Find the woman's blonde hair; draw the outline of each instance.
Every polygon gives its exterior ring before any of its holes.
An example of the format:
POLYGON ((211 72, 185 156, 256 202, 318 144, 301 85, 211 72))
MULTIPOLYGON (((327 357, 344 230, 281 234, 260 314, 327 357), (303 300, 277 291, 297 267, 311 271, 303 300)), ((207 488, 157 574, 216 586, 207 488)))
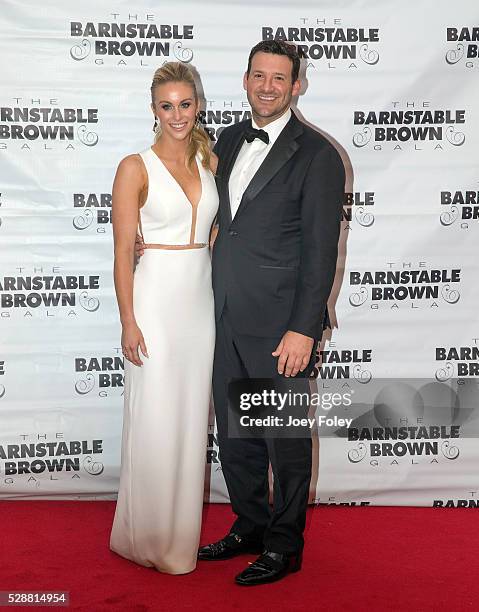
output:
MULTIPOLYGON (((198 101, 198 97, 197 90, 192 70, 187 65, 180 62, 168 62, 155 71, 151 87, 152 102, 154 106, 154 89, 160 85, 172 82, 180 82, 189 84, 193 91, 195 100, 198 101)), ((194 162, 196 156, 199 152, 202 164, 205 168, 209 168, 210 164, 211 151, 210 146, 211 141, 203 127, 198 120, 191 133, 190 142, 187 149, 187 165, 190 169, 194 162)), ((156 143, 161 133, 158 131, 154 138, 156 143)))

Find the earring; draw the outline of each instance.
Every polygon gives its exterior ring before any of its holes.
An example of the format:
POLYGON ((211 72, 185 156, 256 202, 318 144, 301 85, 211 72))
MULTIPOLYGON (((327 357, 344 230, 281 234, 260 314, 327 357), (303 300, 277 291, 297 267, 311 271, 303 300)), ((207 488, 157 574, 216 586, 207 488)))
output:
POLYGON ((161 131, 161 129, 160 123, 158 117, 155 117, 155 121, 153 127, 153 131, 156 135, 157 134, 161 131))
POLYGON ((196 116, 196 121, 194 127, 194 128, 198 129, 202 127, 202 125, 200 119, 200 114, 199 112, 196 116))

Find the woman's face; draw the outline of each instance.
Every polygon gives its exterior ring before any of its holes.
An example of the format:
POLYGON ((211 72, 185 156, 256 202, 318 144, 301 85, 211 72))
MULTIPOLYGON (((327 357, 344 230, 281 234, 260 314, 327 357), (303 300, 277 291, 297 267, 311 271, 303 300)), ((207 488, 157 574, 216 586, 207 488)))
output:
POLYGON ((177 140, 183 140, 189 136, 195 124, 198 111, 198 103, 195 98, 194 91, 191 85, 185 82, 170 82, 157 86, 154 90, 153 101, 151 106, 154 114, 158 119, 160 123, 162 134, 167 135, 177 140))

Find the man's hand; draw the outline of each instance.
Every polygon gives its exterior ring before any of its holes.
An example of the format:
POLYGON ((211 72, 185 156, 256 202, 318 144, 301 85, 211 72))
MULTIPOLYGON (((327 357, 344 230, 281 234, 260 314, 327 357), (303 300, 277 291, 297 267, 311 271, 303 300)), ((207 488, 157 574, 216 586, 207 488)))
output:
POLYGON ((278 363, 278 373, 283 374, 287 377, 297 375, 299 371, 304 371, 310 360, 314 343, 314 339, 294 331, 287 331, 284 335, 275 351, 271 354, 275 357, 279 356, 278 363))
POLYGON ((218 225, 214 225, 212 228, 210 236, 210 248, 213 248, 214 244, 215 241, 218 233, 218 229, 219 229, 218 225))
POLYGON ((143 240, 139 234, 136 235, 135 244, 135 254, 137 258, 140 258, 144 253, 144 244, 143 240))

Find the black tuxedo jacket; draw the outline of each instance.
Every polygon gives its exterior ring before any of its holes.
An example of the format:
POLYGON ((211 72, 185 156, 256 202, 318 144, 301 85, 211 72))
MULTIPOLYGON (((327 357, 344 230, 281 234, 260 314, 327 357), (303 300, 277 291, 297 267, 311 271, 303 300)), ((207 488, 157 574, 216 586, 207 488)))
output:
POLYGON ((220 317, 227 301, 232 326, 238 334, 265 337, 280 337, 289 329, 317 339, 321 338, 327 302, 335 274, 345 176, 343 164, 335 148, 320 134, 301 122, 293 115, 273 145, 259 169, 247 187, 234 219, 230 216, 229 179, 235 160, 244 141, 244 131, 252 122, 245 121, 222 130, 214 150, 219 159, 216 179, 220 201, 218 216, 219 229, 212 256, 216 319, 220 317))

